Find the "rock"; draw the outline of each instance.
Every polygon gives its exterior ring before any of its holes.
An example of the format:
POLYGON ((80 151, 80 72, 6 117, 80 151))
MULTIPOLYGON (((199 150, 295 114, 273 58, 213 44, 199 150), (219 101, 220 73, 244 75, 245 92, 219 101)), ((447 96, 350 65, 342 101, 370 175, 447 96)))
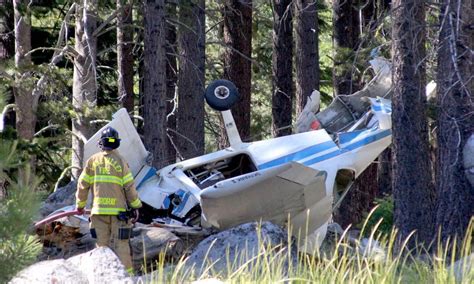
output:
POLYGON ((89 283, 133 283, 122 263, 113 251, 107 247, 100 247, 91 251, 70 258, 66 261, 72 266, 75 267, 87 276, 89 283))
POLYGON ((385 259, 386 255, 385 251, 382 247, 378 241, 372 238, 363 238, 358 245, 359 252, 362 257, 376 261, 381 261, 385 259))
MULTIPOLYGON (((148 227, 142 224, 137 223, 133 233, 134 237, 130 241, 134 266, 138 272, 146 259, 149 268, 157 259, 160 253, 164 252, 167 259, 172 259, 177 260, 182 256, 185 250, 185 246, 183 241, 168 229, 155 227, 148 227)), ((44 244, 42 253, 37 260, 42 260, 73 257, 91 250, 95 248, 96 239, 92 238, 89 231, 85 234, 81 233, 81 229, 77 227, 70 227, 58 222, 57 221, 37 229, 37 233, 40 239, 44 244)))
POLYGON ((463 148, 463 162, 466 176, 472 187, 474 188, 474 135, 473 133, 467 141, 463 148))
POLYGON ((9 283, 13 284, 40 283, 70 283, 73 278, 75 283, 88 283, 87 276, 74 266, 70 265, 66 260, 62 259, 57 260, 53 260, 43 261, 32 265, 24 269, 17 274, 9 283))
POLYGON ((331 233, 336 236, 342 236, 344 234, 344 230, 342 228, 339 224, 335 222, 332 222, 328 224, 327 230, 327 234, 331 233))
MULTIPOLYGON (((288 238, 286 230, 269 222, 263 222, 260 226, 254 222, 241 225, 208 237, 198 245, 186 261, 186 266, 188 270, 194 268, 199 276, 208 267, 212 264, 212 270, 220 272, 227 272, 228 259, 235 266, 229 269, 234 270, 256 256, 261 251, 260 248, 269 246, 273 247, 278 246, 283 246, 280 248, 285 250, 288 238)), ((248 264, 253 265, 252 261, 248 264)))
POLYGON ((182 240, 168 230, 156 227, 139 227, 134 229, 134 237, 130 240, 130 244, 132 252, 132 259, 135 270, 140 270, 146 259, 147 264, 152 264, 157 260, 160 253, 165 253, 166 256, 176 260, 180 258, 184 250, 184 246, 182 240))
POLYGON ((471 283, 473 282, 469 282, 469 276, 473 277, 472 276, 474 273, 474 253, 471 254, 463 258, 456 261, 453 265, 448 267, 447 270, 453 272, 457 283, 471 283))
POLYGON ((70 258, 66 260, 64 259, 50 260, 39 262, 28 267, 21 271, 12 279, 10 283, 100 283, 133 283, 133 280, 129 276, 121 262, 112 250, 106 247, 100 247, 88 252, 70 258))
POLYGON ((38 219, 40 220, 56 210, 61 208, 75 203, 76 181, 72 181, 67 185, 60 188, 55 192, 49 195, 42 205, 40 209, 40 216, 38 219))
POLYGON ((184 253, 186 254, 191 252, 199 243, 207 237, 218 232, 215 228, 200 228, 184 226, 153 223, 149 225, 151 226, 163 228, 169 231, 175 235, 183 241, 185 249, 184 253))

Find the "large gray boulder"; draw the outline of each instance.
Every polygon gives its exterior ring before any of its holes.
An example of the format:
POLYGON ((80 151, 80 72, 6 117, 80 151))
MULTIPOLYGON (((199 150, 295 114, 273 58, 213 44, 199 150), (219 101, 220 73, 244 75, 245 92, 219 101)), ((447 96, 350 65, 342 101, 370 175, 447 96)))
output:
MULTIPOLYGON (((274 252, 288 249, 287 246, 288 235, 286 230, 281 227, 268 222, 258 223, 254 222, 241 225, 208 237, 198 244, 186 261, 186 266, 189 271, 193 270, 199 275, 206 271, 206 269, 212 266, 211 270, 218 272, 234 271, 246 263, 252 267, 253 261, 263 247, 268 248, 270 247, 275 248, 274 252), (227 266, 232 264, 232 268, 227 266)), ((296 252, 292 255, 296 256, 296 252)))
POLYGON ((99 283, 133 283, 132 277, 130 278, 123 265, 113 251, 106 247, 101 247, 93 250, 70 258, 66 260, 62 259, 45 261, 40 262, 26 268, 18 273, 10 282, 15 284, 22 283, 99 283))
POLYGON ((71 181, 70 183, 63 187, 59 188, 54 192, 48 196, 46 200, 43 203, 40 209, 40 212, 38 220, 40 220, 56 210, 66 206, 75 204, 75 195, 77 183, 75 181, 71 181))
POLYGON ((72 257, 67 260, 71 265, 76 267, 87 276, 89 283, 102 283, 119 282, 124 283, 129 277, 124 266, 114 252, 109 247, 100 247, 91 251, 72 257))
POLYGON ((75 267, 70 265, 66 260, 62 259, 55 260, 50 260, 39 262, 28 267, 19 272, 9 283, 13 284, 28 283, 58 283, 58 284, 71 282, 73 278, 75 283, 88 283, 87 277, 79 270, 75 267))
POLYGON ((156 261, 161 253, 165 254, 169 258, 176 260, 180 258, 184 250, 183 241, 167 229, 155 227, 139 227, 134 229, 134 237, 130 240, 130 244, 132 252, 132 259, 135 270, 140 270, 143 264, 146 262, 148 267, 156 261))

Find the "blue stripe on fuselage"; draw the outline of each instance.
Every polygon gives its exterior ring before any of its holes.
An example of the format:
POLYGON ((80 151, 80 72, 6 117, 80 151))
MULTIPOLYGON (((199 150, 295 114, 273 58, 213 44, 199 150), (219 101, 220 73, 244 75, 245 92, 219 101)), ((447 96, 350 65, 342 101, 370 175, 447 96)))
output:
POLYGON ((385 105, 372 105, 372 110, 375 111, 381 111, 387 113, 393 112, 392 111, 391 106, 385 105))
MULTIPOLYGON (((354 143, 349 144, 341 148, 326 154, 319 156, 307 161, 302 163, 307 166, 326 160, 347 152, 361 147, 391 135, 391 130, 389 129, 378 133, 374 135, 369 136, 354 143)), ((259 166, 259 170, 264 169, 286 163, 286 162, 295 161, 301 160, 307 157, 322 151, 332 148, 333 147, 327 147, 328 144, 332 145, 331 141, 329 141, 305 149, 271 161, 263 164, 259 166), (307 151, 311 148, 313 148, 313 151, 307 151), (320 146, 326 144, 325 148, 320 146), (314 149, 319 149, 321 150, 314 151, 314 149)))
POLYGON ((342 147, 341 149, 350 150, 348 151, 353 150, 359 148, 363 146, 374 142, 390 135, 391 134, 391 130, 389 129, 387 130, 385 130, 374 135, 369 136, 361 140, 354 143, 352 143, 342 147))
POLYGON ((289 162, 303 159, 307 157, 326 150, 336 147, 335 143, 332 141, 327 141, 304 149, 300 151, 296 152, 262 164, 257 168, 261 169, 259 170, 268 168, 289 162))

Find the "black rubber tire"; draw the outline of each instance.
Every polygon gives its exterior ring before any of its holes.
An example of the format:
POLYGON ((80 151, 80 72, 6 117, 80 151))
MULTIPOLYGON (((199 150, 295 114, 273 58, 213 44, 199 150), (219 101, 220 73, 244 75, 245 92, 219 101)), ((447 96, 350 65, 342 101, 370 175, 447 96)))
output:
POLYGON ((210 107, 218 111, 224 111, 229 109, 236 103, 240 100, 240 95, 235 84, 230 81, 222 79, 218 79, 211 82, 206 89, 205 96, 206 101, 210 107))

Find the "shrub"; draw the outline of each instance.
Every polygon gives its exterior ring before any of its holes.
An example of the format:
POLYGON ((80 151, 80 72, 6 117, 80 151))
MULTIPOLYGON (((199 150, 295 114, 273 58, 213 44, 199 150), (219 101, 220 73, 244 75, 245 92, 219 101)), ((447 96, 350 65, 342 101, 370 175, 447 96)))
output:
POLYGON ((20 270, 34 261, 41 249, 41 245, 36 237, 28 234, 28 230, 32 224, 32 220, 38 211, 40 203, 36 189, 40 182, 31 172, 27 167, 17 171, 11 167, 18 166, 15 160, 15 155, 16 143, 4 143, 1 140, 0 147, 0 177, 0 183, 5 184, 6 194, 0 201, 0 283, 6 283, 20 270), (16 172, 16 179, 7 173, 16 172))
POLYGON ((369 213, 364 214, 364 221, 356 227, 363 228, 363 235, 367 237, 370 235, 374 228, 376 228, 375 233, 380 234, 387 236, 391 234, 393 227, 393 218, 394 204, 392 196, 385 196, 382 198, 376 198, 374 202, 377 206, 369 213), (380 222, 380 225, 376 225, 380 222))

